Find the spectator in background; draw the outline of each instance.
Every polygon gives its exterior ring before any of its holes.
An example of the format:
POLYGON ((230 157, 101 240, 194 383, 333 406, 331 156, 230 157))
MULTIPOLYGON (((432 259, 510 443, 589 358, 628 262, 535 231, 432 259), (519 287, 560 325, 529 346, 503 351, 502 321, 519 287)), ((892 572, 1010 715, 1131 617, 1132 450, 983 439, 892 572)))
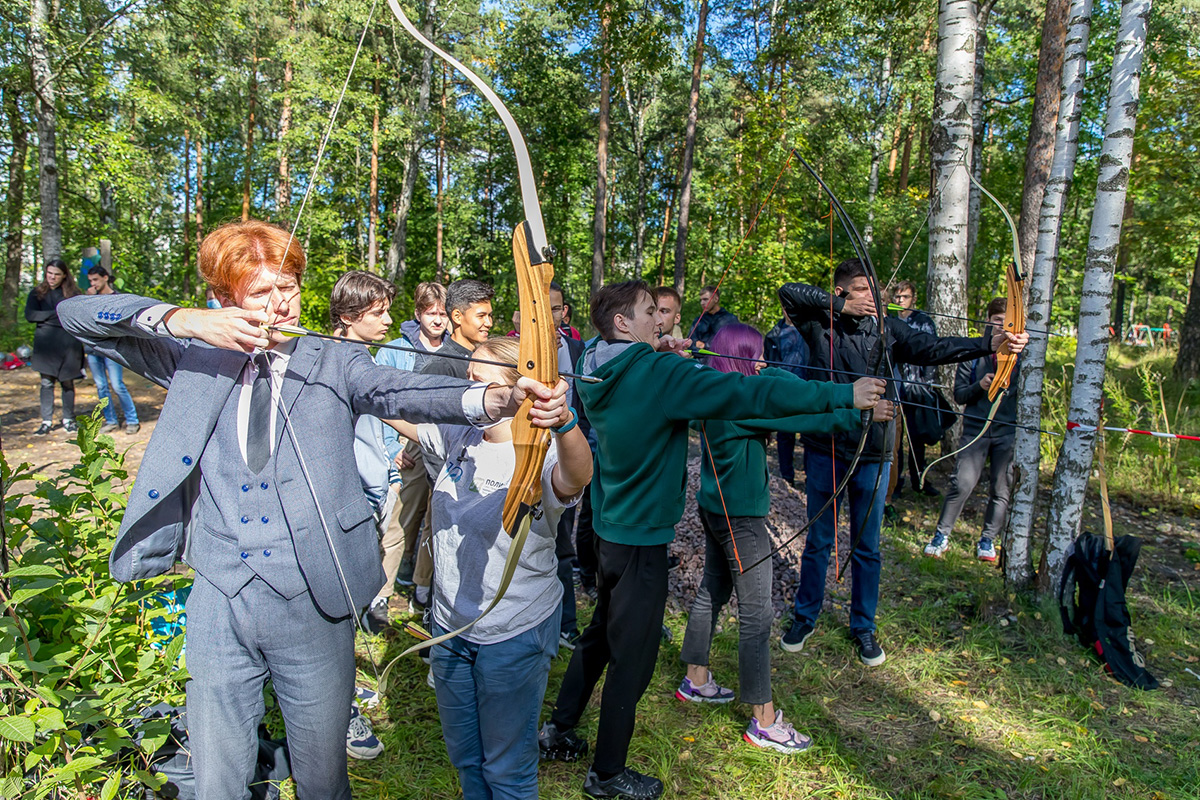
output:
MULTIPOLYGON (((140 426, 134 402, 123 380, 123 366, 119 363, 92 352, 87 352, 87 360, 93 374, 99 399, 109 401, 103 408, 105 423, 101 428, 101 433, 109 433, 120 428, 112 395, 115 395, 120 404, 125 422, 125 431, 128 436, 139 432, 140 426)), ((112 283, 112 276, 105 267, 97 265, 88 269, 89 295, 107 295, 116 293, 112 283)))
MULTIPOLYGON (((990 460, 988 501, 981 535, 976 548, 977 559, 984 561, 995 561, 997 557, 994 541, 1001 536, 1005 526, 1011 493, 1017 405, 1017 392, 1010 392, 1004 397, 986 434, 957 454, 955 469, 939 518, 934 536, 925 548, 925 555, 940 558, 949 547, 949 538, 967 500, 981 477, 985 462, 990 460)), ((964 406, 963 428, 959 448, 977 437, 985 424, 992 405, 988 394, 996 369, 996 357, 990 355, 973 361, 960 364, 957 369, 954 390, 956 402, 964 406)), ((994 331, 1003 329, 1007 300, 1000 296, 990 301, 987 311, 989 328, 994 331)), ((1020 365, 1018 360, 1010 379, 1012 386, 1018 380, 1020 365)))
MULTIPOLYGON (((385 604, 394 592, 395 583, 411 587, 414 582, 416 557, 422 526, 429 532, 429 500, 431 487, 422 458, 419 443, 402 437, 391 426, 384 426, 384 442, 393 465, 390 493, 395 496, 386 518, 381 546, 386 580, 372 607, 382 599, 385 604)), ((378 364, 419 373, 445 343, 448 320, 446 312, 447 289, 437 282, 422 282, 414 292, 415 318, 401 323, 402 335, 388 344, 422 352, 414 352, 381 348, 375 356, 378 364)), ((432 567, 425 541, 426 550, 422 563, 432 567)), ((429 586, 432 575, 424 574, 422 585, 429 586)))
POLYGON ((518 337, 520 333, 521 322, 519 305, 512 313, 511 321, 513 328, 508 332, 505 335, 509 337, 518 337))
POLYGON ((42 422, 34 435, 43 436, 53 430, 54 382, 61 384, 63 427, 67 433, 73 433, 78 429, 75 421, 75 381, 81 378, 84 356, 83 345, 62 327, 56 308, 63 300, 80 294, 80 290, 63 259, 56 258, 46 262, 43 281, 29 293, 25 309, 26 321, 36 324, 33 343, 32 368, 40 374, 40 410, 42 422))
MULTIPOLYGON (((376 343, 385 338, 391 322, 389 309, 396 291, 395 286, 376 275, 365 271, 351 271, 340 277, 330 295, 330 323, 335 334, 365 344, 376 343)), ((355 459, 365 495, 375 514, 377 527, 386 521, 386 507, 389 500, 389 460, 383 438, 384 426, 379 418, 368 414, 359 415, 355 425, 353 446, 355 459)), ((348 755, 357 759, 372 760, 382 754, 384 747, 352 697, 350 722, 347 729, 346 750, 348 755)), ((363 627, 373 633, 381 633, 388 625, 386 599, 380 608, 376 599, 362 614, 363 627)))
MULTIPOLYGON (((804 367, 809 363, 809 351, 808 346, 785 312, 783 316, 765 337, 763 359, 801 378, 806 378, 804 367)), ((794 459, 796 433, 790 430, 777 432, 777 453, 781 477, 794 487, 796 482, 794 459)))
POLYGON ((573 305, 567 301, 564 294, 564 304, 563 308, 562 321, 559 325, 559 330, 563 335, 576 341, 582 341, 581 332, 571 325, 571 317, 573 309, 573 305))
POLYGON ((656 310, 655 317, 659 336, 667 335, 677 338, 683 338, 683 333, 680 328, 682 301, 680 294, 673 288, 668 286, 659 286, 655 291, 656 310))
MULTIPOLYGON (((926 467, 925 447, 940 440, 941 431, 935 391, 929 384, 937 383, 937 366, 902 363, 897 365, 902 381, 898 386, 909 444, 908 462, 910 483, 914 491, 922 491, 929 496, 937 496, 941 493, 927 482, 922 490, 919 477, 926 467)), ((915 308, 916 287, 912 281, 900 281, 892 291, 892 302, 900 306, 899 319, 915 331, 937 336, 936 324, 928 314, 915 308)), ((902 492, 904 485, 903 478, 897 476, 895 492, 902 492)))
MULTIPOLYGON (((577 551, 572 542, 572 533, 575 527, 576 506, 566 507, 558 522, 555 549, 558 560, 558 576, 563 588, 560 645, 568 650, 573 650, 580 635, 578 628, 574 576, 574 566, 577 556, 577 551)), ((564 332, 564 314, 568 306, 562 286, 556 281, 552 281, 549 287, 549 297, 554 326, 558 333, 558 359, 560 372, 573 372, 584 351, 583 343, 564 332)), ((581 431, 586 438, 590 430, 579 394, 575 390, 574 379, 568 378, 568 402, 575 413, 581 431)), ((588 497, 590 482, 583 488, 583 497, 588 497)), ((591 555, 594 562, 594 551, 591 555)))
MULTIPOLYGON (((452 327, 451 337, 443 345, 445 353, 460 356, 469 356, 477 346, 488 339, 493 323, 492 299, 495 293, 492 287, 480 281, 472 279, 460 279, 450 284, 447 290, 446 308, 452 327)), ((428 362, 423 369, 424 373, 446 375, 467 378, 467 361, 445 358, 437 358, 428 362)))
POLYGON ((733 313, 721 308, 719 290, 716 286, 706 286, 701 290, 700 297, 701 312, 688 335, 698 348, 707 348, 713 337, 721 328, 728 324, 738 322, 738 318, 733 313))

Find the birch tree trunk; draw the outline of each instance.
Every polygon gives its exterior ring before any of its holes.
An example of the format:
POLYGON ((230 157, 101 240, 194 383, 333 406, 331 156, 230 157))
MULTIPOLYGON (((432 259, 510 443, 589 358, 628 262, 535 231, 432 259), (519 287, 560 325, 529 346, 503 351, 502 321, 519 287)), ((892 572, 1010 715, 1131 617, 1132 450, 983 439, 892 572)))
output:
POLYGON ((684 151, 680 175, 680 201, 677 219, 677 232, 674 259, 674 287, 683 297, 684 291, 686 264, 686 248, 692 186, 692 170, 695 147, 700 87, 704 57, 704 42, 708 12, 708 0, 701 0, 693 64, 688 116, 686 126, 684 151))
MULTIPOLYGON (((407 249, 407 218, 411 208, 423 139, 423 130, 428 112, 432 78, 432 52, 423 47, 421 81, 418 93, 418 99, 413 119, 413 132, 405 148, 405 166, 401 193, 395 204, 395 221, 387 256, 387 277, 392 283, 401 284, 407 267, 406 259, 407 249)), ((426 0, 422 32, 428 39, 433 40, 437 0, 426 0)))
MULTIPOLYGON (((1140 71, 1146 38, 1151 0, 1124 0, 1114 57, 1103 144, 1100 155, 1096 197, 1089 238, 1081 298, 1075 370, 1068 419, 1084 425, 1098 425, 1109 338, 1108 331, 1113 277, 1128 186, 1139 97, 1140 71)), ((1056 466, 1047 526, 1047 543, 1038 577, 1039 592, 1052 592, 1059 584, 1066 550, 1080 531, 1083 503, 1092 462, 1095 433, 1084 433, 1077 430, 1067 430, 1056 466)))
POLYGON ((630 119, 634 154, 637 172, 637 190, 634 227, 634 274, 644 278, 645 262, 646 209, 647 195, 647 170, 645 156, 645 134, 646 116, 653 97, 646 98, 639 91, 637 104, 631 87, 633 70, 626 69, 624 77, 624 97, 628 115, 630 119))
MULTIPOLYGON (((941 335, 965 335, 965 322, 961 318, 966 316, 967 220, 969 178, 964 165, 969 169, 973 134, 970 109, 974 86, 974 51, 977 28, 975 0, 940 0, 937 67, 930 147, 931 162, 937 201, 929 222, 929 256, 927 286, 927 306, 930 311, 951 316, 937 323, 941 335)), ((952 386, 955 366, 942 367, 942 382, 952 386)))
POLYGON ((290 169, 288 146, 288 135, 290 131, 292 111, 291 88, 294 74, 292 61, 289 59, 284 65, 282 106, 280 114, 279 133, 278 176, 276 190, 276 209, 281 218, 286 216, 291 204, 290 169))
POLYGON ((12 329, 17 319, 18 297, 23 246, 25 190, 24 172, 28 145, 28 134, 25 121, 21 113, 18 93, 10 86, 5 89, 4 96, 5 113, 9 124, 11 147, 9 156, 6 201, 5 269, 0 307, 4 309, 0 324, 3 329, 12 329))
POLYGON ((1025 168, 1021 210, 1018 219, 1018 234, 1022 263, 1028 264, 1032 262, 1040 232, 1039 213, 1054 152, 1055 128, 1061 96, 1061 80, 1068 12, 1072 0, 1047 0, 1043 24, 1034 102, 1026 149, 1025 168))
POLYGON ((42 263, 62 256, 62 232, 59 208, 59 179, 56 150, 56 135, 57 131, 55 78, 47 46, 50 23, 50 8, 48 0, 31 0, 30 30, 28 39, 34 95, 37 99, 36 115, 37 119, 39 166, 39 183, 42 263))
POLYGON ((192 268, 191 251, 191 216, 192 212, 191 203, 192 196, 191 187, 192 173, 190 128, 185 128, 182 158, 184 173, 183 191, 184 196, 182 252, 187 285, 191 285, 192 268))
POLYGON ((591 296, 595 296, 603 285, 605 264, 607 195, 611 80, 611 69, 608 50, 609 46, 610 6, 605 2, 601 12, 601 53, 596 180, 593 217, 593 240, 591 266, 591 296))
MULTIPOLYGON (((1062 221, 1075 167, 1092 11, 1092 0, 1073 0, 1063 56, 1061 96, 1054 153, 1043 196, 1036 250, 1026 284, 1028 288, 1027 323, 1030 328, 1048 330, 1056 278, 1062 221)), ((1028 589, 1033 577, 1031 537, 1037 513, 1037 491, 1039 482, 1040 434, 1027 428, 1017 428, 1014 447, 1015 489, 1009 514, 1008 540, 1004 548, 1006 579, 1017 589, 1028 589)), ((1033 336, 1022 355, 1018 387, 1018 423, 1029 428, 1040 427, 1045 364, 1048 336, 1033 336)))

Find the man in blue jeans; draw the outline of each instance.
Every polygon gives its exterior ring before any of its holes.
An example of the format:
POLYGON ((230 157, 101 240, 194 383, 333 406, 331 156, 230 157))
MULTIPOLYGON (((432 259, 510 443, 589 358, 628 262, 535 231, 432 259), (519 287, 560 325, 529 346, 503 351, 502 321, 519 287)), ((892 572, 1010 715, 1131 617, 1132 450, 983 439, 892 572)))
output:
MULTIPOLYGON (((873 292, 863 265, 856 258, 839 263, 834 275, 834 295, 814 286, 790 282, 778 289, 783 309, 809 346, 808 378, 847 383, 873 371, 873 355, 880 333, 873 292)), ((850 630, 862 662, 870 667, 884 663, 885 655, 874 634, 881 571, 880 532, 895 431, 893 422, 872 426, 857 466, 847 485, 851 523, 851 565, 852 587, 850 630)), ((890 364, 905 363, 931 365, 961 362, 988 356, 1007 341, 1011 353, 1020 353, 1029 335, 1000 332, 988 338, 938 337, 914 329, 895 317, 886 317, 886 343, 890 364)), ((836 528, 832 506, 812 523, 802 558, 800 584, 795 598, 793 623, 780 643, 787 652, 800 652, 811 635, 824 598, 825 579, 836 528)), ((861 429, 829 436, 804 435, 807 506, 811 514, 825 507, 836 486, 842 485, 862 435, 861 429)), ((889 387, 889 398, 895 399, 894 387, 889 387)))
MULTIPOLYGON (((124 419, 126 434, 131 435, 138 433, 141 428, 134 402, 123 380, 123 368, 120 363, 89 351, 87 357, 89 368, 93 374, 99 400, 109 399, 103 410, 105 423, 101 428, 101 433, 108 433, 116 430, 120 427, 112 394, 119 401, 124 419)), ((88 270, 89 289, 88 294, 97 295, 115 294, 115 290, 112 286, 112 276, 104 266, 96 265, 88 270)))

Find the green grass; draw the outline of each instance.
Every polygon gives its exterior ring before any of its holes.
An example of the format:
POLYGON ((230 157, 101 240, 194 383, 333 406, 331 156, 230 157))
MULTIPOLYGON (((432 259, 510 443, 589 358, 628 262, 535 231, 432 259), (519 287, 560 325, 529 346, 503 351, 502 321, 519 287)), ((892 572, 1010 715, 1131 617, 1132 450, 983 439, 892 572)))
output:
MULTIPOLYGON (((974 561, 966 525, 943 561, 919 556, 937 507, 929 503, 905 512, 909 520, 887 535, 879 634, 889 656, 885 665, 871 670, 859 664, 847 640, 845 610, 827 608, 804 654, 773 653, 776 703, 816 745, 794 758, 758 750, 740 740, 750 712, 747 706, 704 707, 676 702, 672 693, 683 673, 678 657, 686 616, 668 615, 676 640, 661 647, 656 675, 640 706, 629 763, 663 779, 672 798, 1104 798, 1200 798, 1200 681, 1183 671, 1200 653, 1200 593, 1180 581, 1166 582, 1141 564, 1130 599, 1139 638, 1149 640, 1149 667, 1169 687, 1157 692, 1135 692, 1106 677, 1093 657, 1061 634, 1055 608, 1033 606, 1007 594, 997 568, 974 561)), ((401 665, 384 705, 370 715, 388 750, 377 761, 351 763, 352 783, 358 798, 443 798, 457 796, 456 780, 445 753, 432 691, 424 685, 425 667, 414 659, 401 665)), ((542 798, 579 798, 587 763, 541 765, 542 798)), ((719 678, 736 687, 736 625, 725 623, 715 642, 711 666, 719 678)), ((552 703, 567 661, 554 662, 546 708, 552 703)), ((584 718, 583 734, 594 740, 596 713, 594 706, 584 718)), ((403 642, 388 643, 389 656, 403 642)))

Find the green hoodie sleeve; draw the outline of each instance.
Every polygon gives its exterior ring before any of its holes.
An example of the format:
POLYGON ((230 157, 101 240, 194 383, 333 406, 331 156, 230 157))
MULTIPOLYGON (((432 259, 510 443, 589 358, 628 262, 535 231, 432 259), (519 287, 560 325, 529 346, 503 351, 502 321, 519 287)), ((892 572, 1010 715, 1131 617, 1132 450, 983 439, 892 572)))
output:
POLYGON ((738 373, 724 373, 682 358, 661 354, 657 368, 661 371, 656 378, 661 409, 667 418, 675 420, 764 420, 854 408, 853 385, 804 380, 781 370, 763 370, 767 374, 748 376, 738 373))
POLYGON ((787 432, 812 435, 850 431, 861 428, 861 412, 856 409, 840 409, 835 411, 815 414, 800 414, 781 418, 762 420, 743 420, 737 423, 731 423, 739 435, 747 437, 776 432, 787 432))

